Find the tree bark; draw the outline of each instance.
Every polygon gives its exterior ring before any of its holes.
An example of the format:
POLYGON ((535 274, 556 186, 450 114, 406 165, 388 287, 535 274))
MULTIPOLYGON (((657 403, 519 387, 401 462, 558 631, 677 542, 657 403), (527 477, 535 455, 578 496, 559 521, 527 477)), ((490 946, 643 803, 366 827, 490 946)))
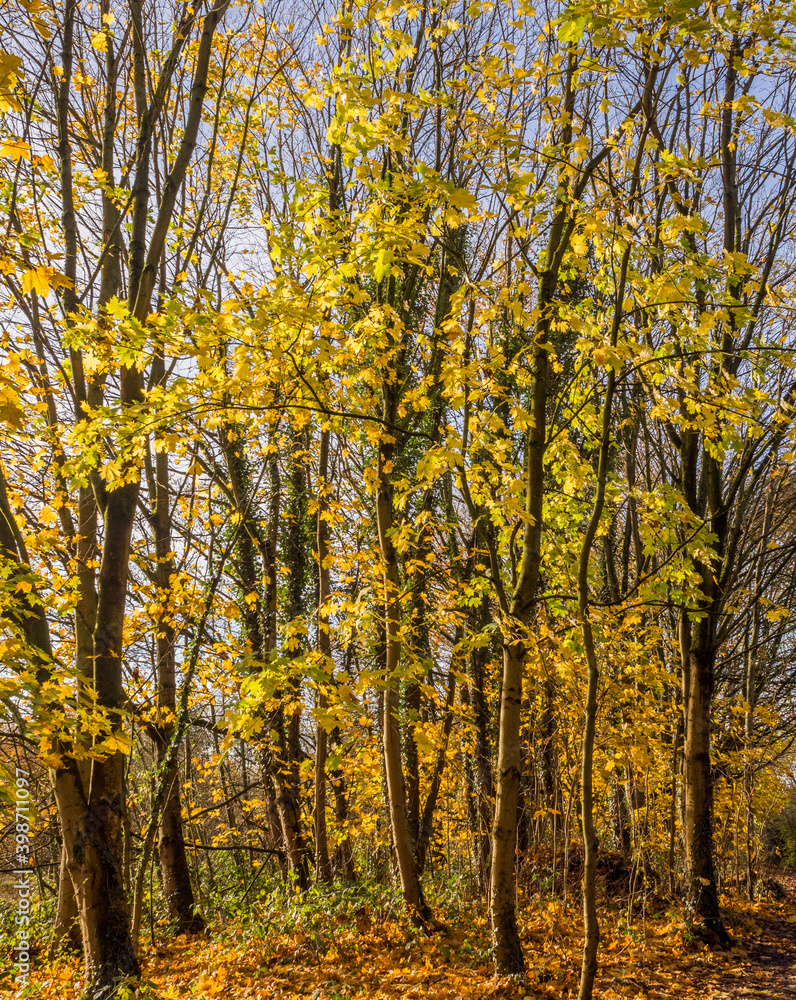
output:
MULTIPOLYGON (((442 728, 442 738, 437 753, 428 791, 419 826, 419 834, 415 850, 417 869, 421 874, 425 867, 428 848, 432 838, 434 816, 444 774, 449 739, 454 717, 453 705, 455 700, 456 678, 452 663, 447 676, 445 710, 442 728)), ((461 641, 462 632, 459 628, 454 641, 454 646, 461 641)))
MULTIPOLYGON (((300 748, 299 743, 299 730, 301 715, 301 695, 297 678, 290 677, 287 684, 288 700, 287 717, 283 711, 276 727, 279 737, 278 795, 277 800, 290 865, 297 878, 300 888, 305 889, 309 886, 309 870, 308 855, 301 818, 301 787, 299 777, 300 748)), ((307 444, 304 432, 294 431, 289 466, 289 495, 284 543, 283 563, 287 573, 285 612, 289 621, 299 621, 304 612, 304 588, 308 562, 306 522, 307 494, 306 454, 307 444)), ((288 647, 289 653, 300 654, 303 639, 293 636, 288 647)))
MULTIPOLYGON (((176 574, 172 549, 172 532, 169 481, 168 452, 160 450, 155 453, 154 482, 149 482, 152 525, 155 543, 155 575, 159 606, 156 649, 157 661, 157 720, 154 731, 158 773, 163 767, 166 753, 173 737, 176 714, 176 632, 171 597, 176 574)), ((160 818, 158 856, 169 919, 176 934, 198 933, 204 930, 205 922, 197 911, 189 870, 184 837, 179 768, 175 765, 166 777, 167 790, 160 818)), ((166 378, 164 354, 160 347, 153 362, 152 383, 165 387, 166 378)))
MULTIPOLYGON (((104 521, 104 536, 98 578, 91 653, 93 695, 103 716, 103 727, 95 741, 101 756, 90 763, 90 780, 64 747, 61 765, 54 770, 53 780, 68 868, 74 887, 81 920, 88 998, 114 996, 122 980, 139 975, 125 896, 122 833, 124 757, 118 746, 123 727, 125 700, 122 667, 126 594, 133 525, 137 510, 140 477, 135 458, 122 453, 123 484, 106 491, 95 473, 93 480, 104 521)), ((148 317, 157 264, 161 258, 173 212, 199 130, 214 32, 227 6, 224 1, 205 16, 197 56, 189 109, 182 139, 158 212, 139 281, 132 259, 129 306, 134 317, 143 324, 148 317)), ((71 282, 63 297, 66 310, 71 313, 77 301, 76 272, 77 235, 72 184, 69 115, 75 3, 70 3, 65 12, 62 59, 64 70, 59 88, 57 109, 66 272, 71 282)), ((134 231, 145 236, 149 194, 146 182, 149 151, 147 125, 161 110, 156 101, 151 108, 140 107, 139 148, 147 154, 139 158, 140 178, 133 205, 134 231)), ((118 243, 113 212, 104 211, 104 222, 109 228, 101 289, 102 297, 108 297, 118 283, 118 243)), ((120 368, 120 402, 123 413, 140 402, 142 395, 141 375, 136 368, 120 368)), ((80 420, 87 391, 80 356, 71 352, 77 416, 80 420)), ((136 58, 136 98, 145 101, 143 34, 134 30, 136 58)), ((113 103, 107 104, 103 137, 112 135, 113 103)), ((174 60, 169 72, 161 74, 157 94, 165 94, 174 60)), ((103 163, 112 163, 109 144, 103 143, 103 163)), ((116 87, 111 73, 109 87, 116 87)), ((188 31, 178 41, 183 45, 188 31)))
MULTIPOLYGON (((324 661, 324 671, 333 677, 334 665, 331 658, 331 639, 329 628, 327 603, 331 590, 330 569, 329 565, 328 474, 330 432, 327 427, 321 431, 317 496, 318 505, 316 535, 318 570, 318 602, 317 643, 318 651, 324 661)), ((316 726, 316 746, 314 788, 315 862, 315 877, 318 882, 331 882, 331 864, 328 845, 326 816, 327 796, 326 764, 328 752, 328 733, 321 719, 316 726)), ((327 703, 326 695, 321 686, 318 696, 318 708, 323 712, 327 703)))
MULTIPOLYGON (((472 650, 468 658, 468 674, 470 682, 470 696, 475 733, 474 754, 474 781, 477 805, 477 875, 480 892, 488 899, 491 848, 490 839, 493 817, 494 788, 491 751, 489 736, 489 711, 485 691, 485 676, 489 653, 489 647, 480 645, 472 650)), ((480 631, 489 622, 489 602, 485 597, 477 608, 471 610, 470 626, 473 631, 480 631)))
POLYGON ((68 868, 66 851, 62 849, 60 858, 58 894, 56 915, 54 925, 53 941, 50 953, 52 959, 60 948, 66 949, 77 955, 82 954, 82 940, 77 903, 74 888, 68 868))
MULTIPOLYGON (((271 471, 271 495, 268 536, 264 538, 255 508, 250 468, 243 452, 242 431, 226 426, 220 436, 228 473, 232 500, 242 528, 237 537, 237 568, 243 594, 240 606, 246 637, 256 661, 263 665, 276 653, 277 565, 276 558, 282 489, 275 455, 269 459, 271 471)), ((267 800, 274 805, 279 819, 280 837, 288 866, 302 888, 306 888, 309 882, 306 852, 301 829, 300 804, 297 793, 296 746, 298 734, 298 712, 292 708, 290 717, 286 721, 284 707, 280 703, 275 709, 267 711, 264 728, 268 741, 272 732, 276 733, 276 746, 263 746, 261 757, 262 776, 267 800)), ((295 549, 297 539, 288 532, 287 541, 292 547, 284 559, 290 568, 289 591, 286 611, 292 619, 301 605, 302 564, 303 548, 295 549)))
MULTIPOLYGON (((584 844, 583 904, 584 942, 578 1000, 591 1000, 597 968, 597 955, 600 937, 596 900, 596 875, 598 856, 598 843, 594 822, 593 765, 597 712, 599 669, 589 609, 589 567, 594 543, 604 508, 611 449, 611 423, 616 380, 616 369, 610 366, 607 371, 605 396, 601 416, 601 431, 597 465, 594 503, 581 547, 578 570, 578 608, 587 669, 584 730, 581 765, 581 816, 584 844)), ((629 244, 622 256, 610 339, 611 347, 615 350, 618 341, 630 254, 629 244)), ((646 131, 642 134, 640 149, 644 146, 646 131)), ((635 190, 635 182, 631 189, 631 197, 635 190)))
MULTIPOLYGON (((517 810, 521 763, 520 728, 523 681, 527 636, 540 571, 543 522, 544 474, 550 365, 549 338, 561 264, 576 222, 570 206, 576 204, 594 168, 608 152, 607 146, 582 173, 570 196, 570 179, 565 169, 559 177, 559 190, 550 227, 544 265, 539 272, 536 309, 537 317, 533 327, 533 384, 531 404, 532 424, 528 432, 525 477, 525 531, 516 585, 509 601, 501 599, 504 622, 503 661, 496 783, 496 800, 492 839, 492 858, 489 907, 497 974, 523 974, 524 962, 516 920, 515 858, 517 810)), ((572 52, 568 53, 563 105, 567 117, 562 128, 561 145, 567 150, 572 139, 575 61, 572 52)), ((491 552, 493 578, 500 579, 500 568, 491 552)))
POLYGON ((688 698, 685 720, 684 775, 684 827, 687 912, 690 918, 700 921, 709 929, 723 937, 726 933, 720 918, 714 859, 713 814, 713 787, 710 756, 710 731, 712 700, 714 691, 715 650, 709 635, 710 630, 707 616, 694 624, 694 641, 690 653, 688 698))
POLYGON ((599 679, 599 671, 591 625, 587 618, 582 618, 582 630, 587 662, 587 688, 585 710, 585 725, 582 754, 581 779, 581 809, 584 845, 583 902, 584 942, 578 1000, 591 1000, 597 968, 597 955, 600 936, 596 902, 596 874, 598 855, 598 843, 594 822, 593 783, 593 760, 597 710, 597 694, 599 679))
MULTIPOLYGON (((393 492, 389 476, 394 454, 394 439, 384 433, 379 449, 378 466, 378 489, 376 507, 379 542, 382 560, 383 600, 385 619, 384 649, 385 683, 382 724, 383 753, 392 837, 405 904, 419 924, 427 924, 433 916, 425 899, 416 866, 414 848, 410 830, 404 777, 401 756, 401 736, 398 716, 399 704, 399 671, 401 651, 400 625, 401 609, 400 605, 398 559, 392 539, 393 517, 393 492)), ((384 408, 387 419, 393 424, 395 407, 394 384, 384 383, 384 408)))

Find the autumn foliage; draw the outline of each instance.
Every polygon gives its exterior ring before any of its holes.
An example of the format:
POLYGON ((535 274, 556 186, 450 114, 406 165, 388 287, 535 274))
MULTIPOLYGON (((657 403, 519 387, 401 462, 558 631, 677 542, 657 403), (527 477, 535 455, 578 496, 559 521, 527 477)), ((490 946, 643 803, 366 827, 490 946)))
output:
POLYGON ((757 962, 767 935, 789 935, 788 875, 766 884, 765 865, 779 863, 792 783, 796 678, 791 673, 796 573, 794 255, 796 124, 792 10, 782 3, 538 4, 517 0, 307 3, 10 0, 0 11, 0 273, 4 317, 0 337, 0 793, 10 812, 3 833, 3 933, 14 948, 16 837, 30 838, 34 953, 19 995, 168 996, 564 996, 676 995, 675 973, 725 989, 733 962, 757 962), (35 811, 25 830, 13 810, 16 781, 30 791, 35 811))

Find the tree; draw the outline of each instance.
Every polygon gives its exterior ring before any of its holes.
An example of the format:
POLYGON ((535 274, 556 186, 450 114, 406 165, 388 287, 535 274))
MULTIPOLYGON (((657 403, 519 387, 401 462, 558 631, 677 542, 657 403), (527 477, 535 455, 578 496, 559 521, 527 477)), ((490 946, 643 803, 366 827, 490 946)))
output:
MULTIPOLYGON (((49 290, 51 269, 31 257, 29 274, 44 277, 11 285, 19 312, 28 319, 39 362, 37 388, 44 394, 49 432, 60 473, 57 501, 68 551, 77 564, 79 595, 75 618, 79 696, 89 698, 101 714, 99 726, 86 744, 59 737, 49 757, 64 844, 65 861, 77 901, 90 994, 109 996, 120 977, 138 974, 124 891, 122 841, 125 694, 123 688, 123 636, 132 536, 139 495, 140 454, 127 436, 144 400, 140 334, 146 325, 176 203, 201 126, 215 33, 228 4, 186 14, 177 29, 153 93, 148 93, 146 38, 141 5, 130 7, 131 66, 124 67, 123 52, 115 51, 113 20, 105 5, 99 12, 99 30, 92 35, 80 19, 77 2, 67 4, 60 26, 60 67, 48 45, 35 56, 40 78, 22 108, 28 124, 35 118, 38 86, 50 87, 50 111, 57 130, 58 190, 44 189, 59 202, 61 224, 54 243, 63 248, 64 276, 58 280, 60 317, 48 306, 45 313, 51 332, 45 333, 40 310, 49 290), (202 23, 189 92, 182 91, 186 109, 184 130, 166 174, 154 223, 149 230, 150 180, 155 136, 178 59, 193 29, 202 23), (79 467, 73 470, 59 444, 61 420, 46 353, 60 354, 65 341, 70 372, 66 386, 72 398, 79 467), (83 227, 75 191, 74 134, 84 139, 95 160, 84 165, 99 172, 97 195, 101 225, 98 239, 92 230, 95 205, 90 205, 83 227), (93 414, 107 404, 110 389, 117 395, 117 423, 110 454, 101 467, 80 448, 96 433, 93 414), (116 189, 115 170, 120 158, 116 140, 123 116, 133 124, 135 178, 126 200, 116 189), (104 76, 101 116, 87 119, 98 126, 99 134, 86 133, 77 105, 93 99, 78 68, 93 58, 104 76), (116 305, 121 286, 123 214, 130 213, 126 311, 116 305), (117 103, 117 82, 123 73, 135 92, 135 111, 117 103), (67 497, 73 476, 79 485, 77 524, 67 497), (122 315, 118 355, 107 336, 122 315), (94 316, 81 312, 83 302, 94 302, 94 316)), ((48 260, 50 225, 41 235, 37 253, 48 260)), ((122 192, 131 169, 123 166, 122 192)))

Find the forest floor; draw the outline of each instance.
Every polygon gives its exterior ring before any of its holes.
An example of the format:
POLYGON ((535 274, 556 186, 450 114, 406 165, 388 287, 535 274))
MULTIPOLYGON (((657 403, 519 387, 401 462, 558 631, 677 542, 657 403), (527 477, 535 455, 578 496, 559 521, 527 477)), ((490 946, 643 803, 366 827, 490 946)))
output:
MULTIPOLYGON (((529 967, 525 984, 494 978, 489 967, 487 925, 482 909, 463 904, 447 915, 449 930, 426 939, 401 919, 362 907, 358 911, 310 919, 299 910, 294 925, 230 924, 214 933, 146 944, 142 953, 145 985, 136 994, 143 1000, 175 1000, 185 997, 263 998, 311 998, 315 1000, 363 1000, 489 998, 572 1000, 577 994, 580 963, 580 914, 574 907, 563 913, 559 902, 532 903, 521 913, 521 929, 529 967)), ((767 873, 782 888, 778 896, 750 904, 739 897, 723 897, 724 915, 733 940, 728 949, 713 948, 683 931, 682 914, 675 908, 636 918, 628 929, 626 910, 608 904, 603 908, 599 974, 595 994, 599 1000, 693 998, 704 1000, 776 1000, 796 996, 796 874, 779 871, 767 873)), ((54 964, 38 963, 25 995, 49 1000, 77 1000, 82 984, 78 962, 62 959, 54 964)))

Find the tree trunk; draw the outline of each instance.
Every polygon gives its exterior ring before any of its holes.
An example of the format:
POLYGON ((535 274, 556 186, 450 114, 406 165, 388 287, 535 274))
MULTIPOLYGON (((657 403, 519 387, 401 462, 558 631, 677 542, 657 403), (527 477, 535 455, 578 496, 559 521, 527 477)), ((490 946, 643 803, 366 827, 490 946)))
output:
MULTIPOLYGON (((427 798, 423 809, 415 852, 418 873, 422 873, 425 867, 427 853, 433 832, 433 821, 438 798, 441 788, 447 756, 448 744, 454 717, 453 705, 455 700, 456 678, 452 664, 447 676, 445 711, 442 729, 442 739, 438 749, 432 774, 427 798)), ((454 646, 461 642, 463 632, 458 628, 454 641, 454 646)))
MULTIPOLYGON (((85 813, 81 823, 64 825, 64 839, 81 917, 89 997, 108 997, 121 976, 138 976, 139 968, 134 951, 124 884, 122 832, 122 807, 124 755, 117 749, 92 762, 90 791, 84 799, 85 813)), ((108 712, 108 729, 99 736, 112 739, 120 734, 125 702, 122 680, 122 646, 131 537, 139 490, 137 481, 108 492, 104 515, 105 535, 98 581, 98 596, 94 637, 94 687, 98 706, 108 712)), ((65 819, 74 810, 73 786, 56 781, 56 798, 61 816, 65 819)), ((138 378, 122 373, 123 392, 134 396, 138 378)))
MULTIPOLYGON (((98 553, 97 542, 97 504, 92 491, 87 487, 80 487, 78 494, 76 554, 79 596, 75 612, 75 660, 79 681, 79 696, 85 699, 93 684, 93 635, 96 622, 96 607, 97 603, 95 562, 98 553)), ((59 943, 72 918, 78 920, 68 935, 77 952, 82 952, 82 940, 74 886, 68 873, 68 860, 66 851, 62 849, 58 905, 55 928, 54 947, 59 943)), ((90 781, 90 760, 75 761, 74 767, 80 776, 80 786, 87 787, 90 781)), ((90 401, 95 405, 100 401, 90 392, 90 401)))
MULTIPOLYGON (((386 689, 384 699, 383 738, 385 769, 393 841, 405 903, 418 923, 427 924, 432 918, 432 913, 426 902, 416 869, 414 849, 409 829, 400 747, 400 733, 397 715, 399 704, 398 693, 394 683, 386 689)), ((392 645, 388 638, 388 648, 392 645)), ((388 665, 391 658, 388 652, 388 665)))
POLYGON ((620 775, 615 773, 611 778, 610 786, 611 802, 610 808, 612 829, 614 841, 614 849, 626 859, 630 857, 631 849, 631 836, 630 831, 627 799, 620 775))
MULTIPOLYGON (((379 450, 378 489, 376 506, 378 532, 382 561, 385 625, 384 644, 385 688, 383 697, 382 736, 385 773, 392 837, 405 903, 416 920, 422 924, 428 923, 433 917, 424 896, 416 866, 414 848, 410 830, 406 793, 401 756, 401 736, 398 716, 399 704, 399 671, 401 650, 400 625, 401 614, 397 555, 392 541, 393 511, 392 486, 389 477, 394 451, 394 441, 382 439, 379 450)), ((384 384, 385 411, 390 419, 394 416, 394 385, 384 384)))
MULTIPOLYGON (((228 471, 232 500, 242 526, 237 538, 237 568, 243 591, 240 607, 246 636, 256 660, 263 665, 276 653, 277 567, 276 553, 281 505, 281 482, 275 456, 269 459, 271 478, 271 495, 268 536, 263 536, 255 507, 249 466, 242 451, 242 432, 230 426, 221 431, 220 438, 228 471)), ((277 734, 276 747, 264 747, 261 756, 263 781, 267 800, 273 800, 279 820, 282 844, 289 869, 294 872, 300 886, 305 889, 308 884, 307 863, 301 828, 300 807, 296 789, 297 781, 295 751, 298 734, 298 714, 295 710, 287 722, 282 704, 268 712, 264 727, 267 741, 271 732, 277 734)), ((287 613, 294 618, 296 606, 301 603, 301 549, 287 553, 286 560, 290 567, 290 577, 287 613)), ((288 543, 295 546, 295 537, 287 532, 288 543)))
MULTIPOLYGON (((538 272, 536 318, 533 328, 533 385, 531 403, 532 422, 528 431, 525 476, 525 504, 526 524, 516 585, 509 601, 504 593, 500 599, 504 619, 503 662, 496 784, 497 789, 492 841, 492 860, 490 886, 490 913, 497 974, 523 974, 524 962, 516 921, 515 856, 517 809, 520 774, 520 724, 527 627, 531 621, 540 571, 543 524, 544 476, 550 368, 550 336, 554 302, 558 291, 561 262, 575 226, 570 204, 576 204, 599 158, 593 158, 574 186, 575 197, 571 198, 569 173, 561 170, 559 191, 550 225, 544 265, 538 272)), ((572 116, 574 109, 575 58, 571 50, 567 53, 567 68, 564 80, 563 109, 568 114, 561 133, 562 147, 567 150, 572 139, 572 116)), ((493 578, 500 579, 500 567, 491 554, 493 578)))
MULTIPOLYGON (((158 853, 163 883, 163 889, 170 921, 176 934, 185 934, 199 933, 205 929, 205 922, 197 910, 191 881, 184 836, 178 764, 171 768, 168 791, 164 802, 159 825, 158 853)), ((157 757, 158 769, 162 766, 173 735, 173 726, 164 727, 162 739, 157 745, 157 757)))
MULTIPOLYGON (((159 450, 155 456, 155 481, 149 484, 152 509, 151 519, 155 538, 157 600, 159 605, 157 637, 157 701, 158 719, 154 728, 158 771, 160 771, 174 731, 173 720, 176 716, 176 691, 175 658, 176 631, 171 596, 176 574, 172 543, 168 453, 159 450)), ((158 853, 169 920, 177 934, 201 932, 206 926, 196 907, 189 871, 183 831, 179 769, 176 765, 167 777, 168 787, 160 818, 158 853)), ((165 385, 165 359, 160 351, 153 364, 152 376, 154 384, 165 385)))
POLYGON ((516 974, 524 971, 524 962, 516 916, 515 861, 518 798, 520 775, 520 720, 523 672, 526 648, 523 640, 517 640, 512 643, 505 643, 503 651, 503 676, 498 747, 496 804, 492 838, 492 861, 490 883, 490 911, 496 967, 503 974, 516 974))
POLYGON ((669 890, 670 894, 674 895, 675 871, 675 850, 677 815, 677 798, 679 767, 680 745, 683 729, 682 715, 678 714, 673 739, 671 773, 671 793, 669 815, 669 835, 668 858, 667 862, 669 890))
POLYGON ((346 881, 351 881, 355 879, 354 857, 350 837, 346 829, 348 818, 348 801, 345 786, 345 781, 342 773, 339 769, 331 775, 335 798, 335 821, 338 832, 338 838, 334 853, 334 868, 339 877, 346 881))
MULTIPOLYGON (((406 797, 407 819, 409 834, 414 851, 416 851, 420 836, 420 776, 418 747, 415 738, 415 727, 420 718, 421 700, 421 689, 413 677, 404 682, 402 739, 404 768, 406 783, 406 797)), ((420 586, 419 581, 415 578, 414 587, 420 586)))
MULTIPOLYGON (((329 629, 327 602, 331 591, 329 542, 328 501, 328 472, 330 433, 328 428, 321 431, 317 496, 318 504, 316 536, 318 571, 318 603, 317 644, 318 650, 324 661, 324 669, 332 680, 334 667, 331 657, 331 639, 329 629)), ((316 880, 320 882, 331 882, 331 863, 329 855, 326 818, 327 798, 326 766, 328 746, 328 735, 324 720, 319 720, 316 726, 316 748, 314 781, 315 871, 316 880)), ((321 686, 318 695, 318 707, 321 712, 326 708, 326 696, 321 686)))
MULTIPOLYGON (((288 680, 288 715, 280 720, 276 727, 279 736, 278 805, 290 865, 297 878, 300 888, 305 889, 309 886, 309 869, 307 851, 301 817, 301 786, 299 778, 300 747, 299 732, 301 713, 301 695, 297 679, 291 676, 288 680)), ((287 572, 285 613, 289 621, 299 621, 304 611, 304 589, 308 560, 307 553, 308 541, 306 528, 307 508, 307 440, 304 431, 294 431, 289 464, 289 495, 284 541, 283 564, 287 572)), ((288 646, 289 654, 301 654, 302 639, 294 637, 288 646)))
POLYGON ((597 708, 597 694, 599 673, 590 621, 585 618, 581 624, 587 661, 588 673, 585 713, 585 726, 582 753, 581 782, 581 809, 584 845, 583 901, 584 941, 578 1000, 591 1000, 597 968, 597 954, 600 937, 596 900, 596 875, 598 855, 598 843, 594 823, 593 786, 593 761, 597 708))
MULTIPOLYGON (((490 832, 492 827, 494 789, 491 752, 488 732, 489 726, 489 712, 485 692, 485 676, 489 653, 488 646, 478 646, 472 650, 468 659, 468 672, 470 681, 472 713, 475 730, 474 763, 474 782, 476 791, 478 828, 476 833, 477 841, 477 874, 480 892, 488 899, 490 862, 490 832)), ((489 622, 489 604, 486 597, 477 609, 472 609, 470 628, 479 631, 489 622)))
MULTIPOLYGON (((597 968, 597 954, 600 936, 596 900, 596 874, 598 855, 598 844, 594 822, 593 779, 594 748, 597 716, 597 702, 599 670, 589 609, 589 567, 594 543, 604 508, 611 449, 611 422, 617 369, 610 367, 607 372, 605 396, 601 416, 601 436, 596 474, 595 499, 580 551, 578 571, 578 608, 587 669, 584 731, 581 767, 581 816, 584 844, 583 904, 584 944, 578 1000, 591 1000, 597 968)), ((622 257, 611 335, 611 347, 617 347, 630 253, 629 245, 622 257)))
POLYGON ((50 954, 53 958, 59 949, 63 948, 78 955, 82 953, 82 938, 80 929, 79 916, 74 889, 66 862, 66 852, 62 849, 59 870, 59 878, 57 908, 54 926, 53 940, 50 954))
POLYGON ((714 860, 713 829, 713 788, 710 755, 710 734, 711 710, 714 685, 714 651, 711 643, 704 640, 706 618, 694 624, 694 642, 690 657, 688 700, 686 709, 684 763, 684 826, 687 914, 722 937, 726 934, 720 917, 714 860))

